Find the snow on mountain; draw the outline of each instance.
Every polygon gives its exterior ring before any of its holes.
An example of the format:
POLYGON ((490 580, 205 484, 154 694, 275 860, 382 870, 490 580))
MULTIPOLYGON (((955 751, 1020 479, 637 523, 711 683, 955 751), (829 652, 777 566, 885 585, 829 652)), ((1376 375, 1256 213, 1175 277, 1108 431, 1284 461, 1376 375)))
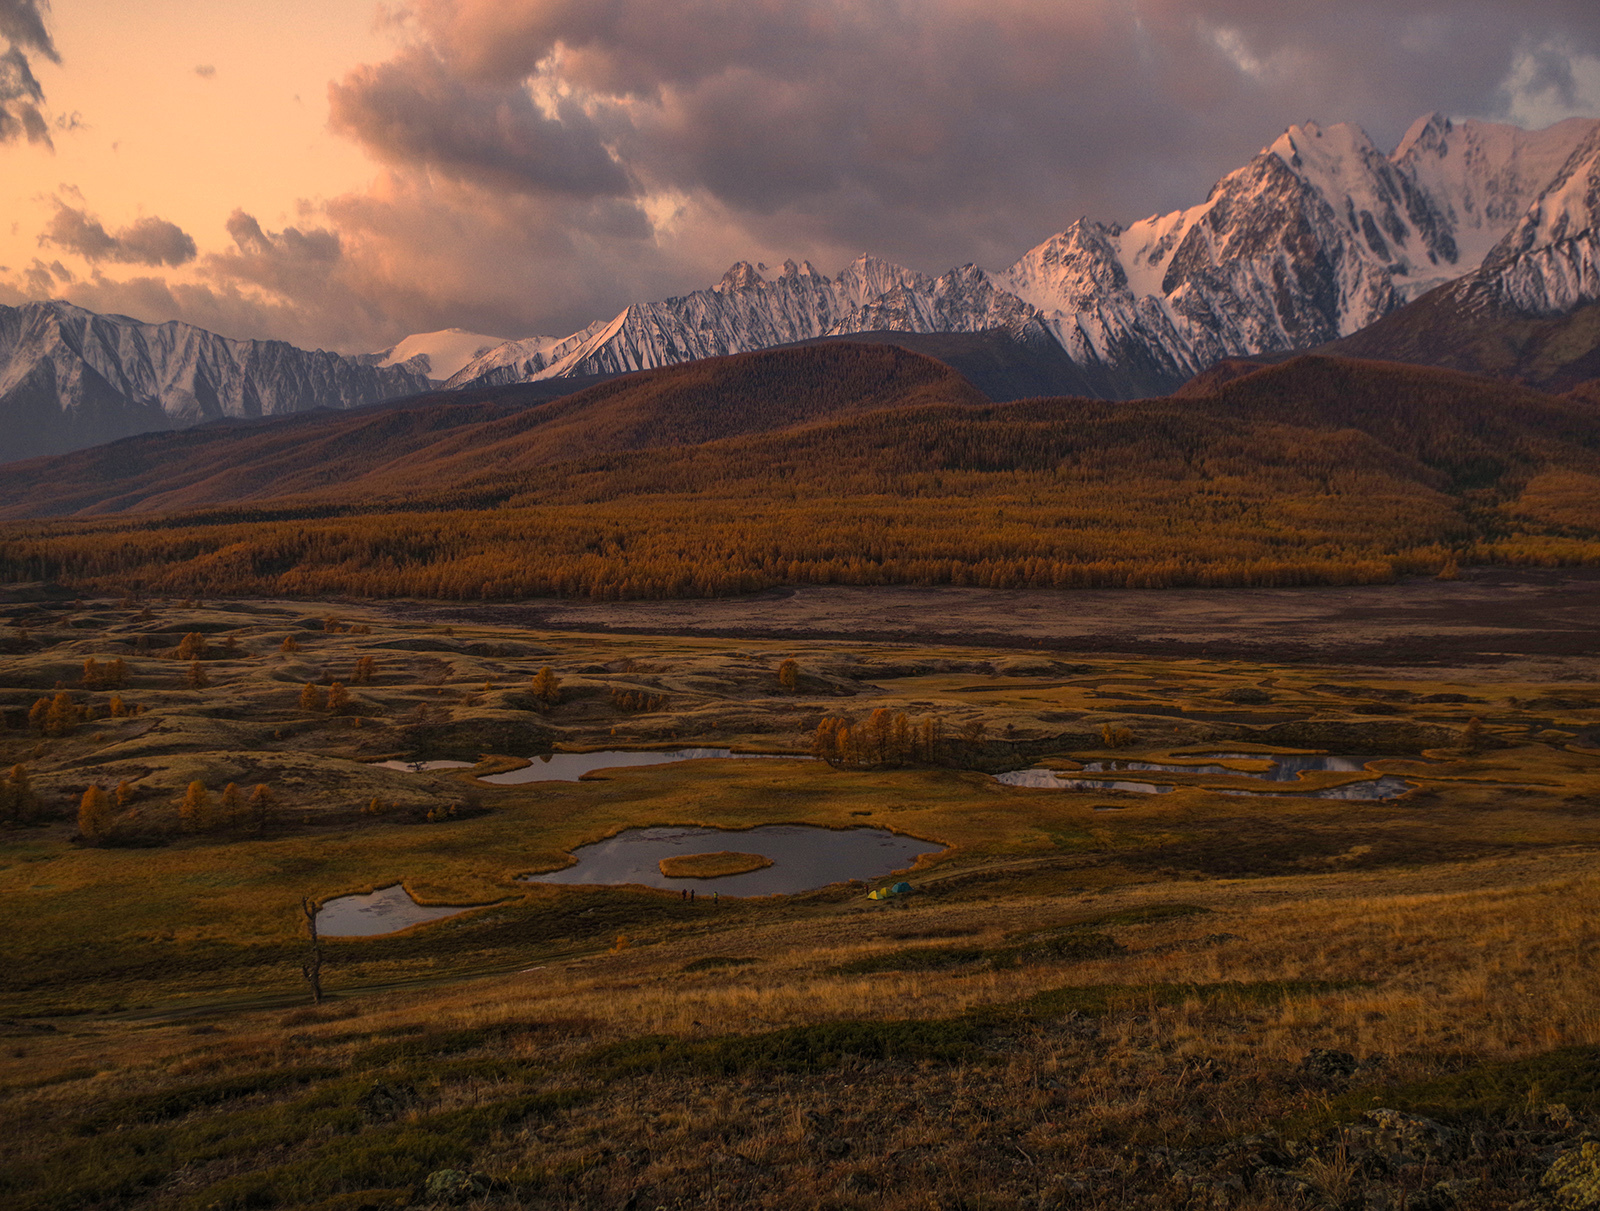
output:
POLYGON ((1496 246, 1468 287, 1471 292, 1488 291, 1502 307, 1534 315, 1559 314, 1600 299, 1600 129, 1599 125, 1572 153, 1556 176, 1525 213, 1515 228, 1496 246))
POLYGON ((410 335, 386 350, 364 356, 360 360, 379 368, 404 365, 437 381, 447 380, 475 358, 505 343, 504 338, 469 332, 459 328, 449 328, 440 331, 410 335))
MULTIPOLYGON (((832 279, 792 260, 773 278, 763 266, 737 263, 715 287, 661 302, 636 304, 563 340, 539 338, 494 349, 457 372, 450 386, 623 372, 827 335, 885 330, 933 332, 1005 329, 1028 341, 1045 333, 1112 395, 1146 393, 1176 384, 1223 357, 1311 347, 1356 331, 1428 290, 1475 270, 1600 127, 1600 123, 1575 118, 1538 132, 1433 114, 1420 118, 1388 156, 1356 125, 1292 126, 1253 159, 1218 182, 1202 204, 1124 226, 1080 220, 996 273, 967 265, 936 278, 865 256, 832 279)), ((1547 230, 1570 229, 1583 209, 1586 185, 1569 182, 1568 192, 1545 203, 1547 230)), ((1569 265, 1575 281, 1594 269, 1569 265)))
POLYGON ((1355 125, 1294 125, 1192 207, 1121 226, 1080 219, 997 273, 966 264, 936 278, 865 255, 833 277, 788 260, 777 272, 741 261, 710 289, 628 308, 564 337, 539 336, 507 342, 457 329, 415 335, 382 353, 351 358, 270 341, 233 341, 182 323, 150 324, 51 302, 0 310, 0 460, 74 449, 135 433, 226 417, 269 416, 320 407, 345 408, 446 385, 493 386, 531 380, 612 374, 828 336, 888 330, 910 333, 1004 332, 1032 351, 1064 352, 1087 387, 1111 399, 1167 390, 1221 358, 1312 347, 1354 332, 1445 282, 1463 306, 1494 306, 1547 315, 1600 298, 1600 122, 1575 118, 1537 132, 1432 114, 1417 120, 1393 153, 1385 154, 1355 125))
POLYGON ((349 408, 429 389, 428 377, 403 365, 380 368, 329 352, 303 350, 279 341, 235 341, 183 323, 147 324, 125 316, 96 314, 57 300, 0 309, 0 462, 76 449, 147 431, 180 428, 208 420, 279 415, 319 408, 349 408))
POLYGON ((447 385, 496 385, 512 381, 619 373, 810 339, 826 334, 863 305, 905 285, 923 293, 933 285, 924 276, 864 255, 833 279, 820 274, 808 263, 786 261, 776 277, 766 277, 767 267, 738 262, 710 289, 655 303, 631 305, 608 322, 597 323, 561 341, 511 342, 482 356, 456 374, 447 385))

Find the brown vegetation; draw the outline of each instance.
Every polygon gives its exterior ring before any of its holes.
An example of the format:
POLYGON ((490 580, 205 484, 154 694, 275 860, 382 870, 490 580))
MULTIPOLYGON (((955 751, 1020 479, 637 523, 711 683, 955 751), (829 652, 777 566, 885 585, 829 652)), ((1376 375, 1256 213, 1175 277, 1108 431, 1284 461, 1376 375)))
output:
MULTIPOLYGON (((586 459, 548 437, 564 430, 540 407, 449 440, 321 496, 203 515, 11 523, 0 536, 0 576, 139 592, 512 598, 547 595, 611 599, 737 594, 784 583, 947 584, 1008 588, 1272 586, 1370 582, 1476 563, 1600 563, 1600 529, 1584 525, 1587 485, 1600 471, 1600 408, 1441 371, 1305 358, 1229 381, 1198 397, 1118 404, 1062 399, 1002 405, 931 403, 719 439, 708 409, 672 442, 632 450, 606 386, 562 402, 563 416, 613 453, 586 459)), ((649 401, 636 384, 626 404, 660 425, 683 384, 664 371, 649 401)), ((773 376, 753 408, 778 424, 787 387, 773 376)), ((846 396, 863 386, 846 372, 830 388, 846 396)))

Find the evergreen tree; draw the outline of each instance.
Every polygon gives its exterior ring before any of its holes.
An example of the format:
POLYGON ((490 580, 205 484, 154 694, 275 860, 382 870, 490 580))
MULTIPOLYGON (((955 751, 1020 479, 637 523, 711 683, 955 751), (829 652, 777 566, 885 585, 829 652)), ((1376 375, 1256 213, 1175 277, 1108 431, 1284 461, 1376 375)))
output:
POLYGON ((186 686, 190 689, 203 689, 209 685, 209 680, 199 659, 190 660, 186 676, 186 686))
POLYGON ((299 651, 299 645, 294 636, 290 635, 285 637, 280 645, 280 652, 287 654, 291 654, 299 651))
POLYGON ((136 796, 137 792, 131 781, 125 779, 119 782, 115 790, 115 803, 120 808, 127 808, 136 796))
POLYGON ((791 693, 795 691, 798 684, 799 668, 796 662, 792 658, 783 660, 778 670, 778 681, 781 688, 791 693))
POLYGON ((197 660, 204 659, 208 653, 208 648, 206 640, 203 634, 197 632, 186 634, 176 650, 176 659, 181 660, 197 660))
POLYGON ((277 803, 275 795, 267 784, 256 784, 248 801, 248 814, 251 828, 258 832, 263 831, 276 823, 277 811, 277 803))
POLYGON ((532 692, 534 697, 547 704, 554 705, 560 701, 560 679, 549 666, 543 666, 532 680, 532 692))
POLYGON ((33 818, 37 805, 37 801, 26 766, 19 764, 13 766, 7 781, 11 802, 12 819, 21 822, 25 822, 33 818))
POLYGON ((348 690, 342 683, 335 681, 329 686, 326 702, 326 710, 332 714, 342 714, 350 708, 350 698, 348 690))
POLYGON ((321 711, 326 709, 327 701, 323 690, 314 683, 307 682, 302 691, 299 700, 300 709, 304 711, 321 711))
POLYGON ((180 826, 187 832, 208 832, 212 825, 212 808, 208 791, 201 781, 196 780, 190 783, 179 808, 180 826))
POLYGON ((81 710, 67 691, 59 691, 50 702, 44 718, 44 733, 50 736, 65 736, 74 731, 82 715, 81 710))
POLYGON ((95 843, 103 839, 109 831, 112 815, 112 805, 110 799, 97 783, 88 787, 81 798, 78 813, 78 827, 80 836, 87 842, 95 843))
POLYGON ((247 824, 248 812, 243 795, 235 783, 229 782, 224 788, 219 800, 219 811, 224 824, 232 829, 247 824))

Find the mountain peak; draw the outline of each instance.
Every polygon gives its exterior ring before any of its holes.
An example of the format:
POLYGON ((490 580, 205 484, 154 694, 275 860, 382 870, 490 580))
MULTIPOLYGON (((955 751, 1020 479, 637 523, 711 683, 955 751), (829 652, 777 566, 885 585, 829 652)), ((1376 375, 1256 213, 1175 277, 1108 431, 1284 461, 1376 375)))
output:
POLYGON ((1456 129, 1451 120, 1438 110, 1417 118, 1403 137, 1390 158, 1398 164, 1428 153, 1443 155, 1448 151, 1447 137, 1456 129))
POLYGON ((713 289, 720 293, 752 289, 766 284, 766 280, 753 264, 747 261, 739 261, 732 266, 713 289))

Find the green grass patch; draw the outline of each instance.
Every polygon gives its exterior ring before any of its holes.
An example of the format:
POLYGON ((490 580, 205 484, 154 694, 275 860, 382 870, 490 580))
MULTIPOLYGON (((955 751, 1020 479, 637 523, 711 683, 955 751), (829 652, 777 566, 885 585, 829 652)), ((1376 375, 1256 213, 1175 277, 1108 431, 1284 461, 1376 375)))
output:
POLYGON ((978 1023, 959 1018, 881 1022, 850 1021, 791 1027, 760 1034, 723 1036, 706 1040, 681 1040, 666 1036, 646 1036, 597 1047, 579 1060, 580 1066, 611 1079, 659 1071, 690 1069, 727 1075, 759 1070, 810 1072, 832 1067, 848 1059, 957 1061, 975 1055, 983 1029, 978 1023))
POLYGON ((1078 1013, 1098 1017, 1117 1010, 1180 1004, 1193 997, 1261 1002, 1315 994, 1350 986, 1321 981, 1275 981, 1256 983, 1079 986, 1047 991, 1022 1001, 980 1008, 954 1018, 837 1022, 791 1027, 765 1033, 685 1040, 667 1036, 643 1036, 597 1047, 578 1059, 578 1067, 610 1080, 652 1072, 693 1070, 730 1075, 753 1071, 811 1072, 829 1068, 850 1059, 953 1062, 980 1057, 983 1042, 994 1030, 1078 1013))
POLYGON ((167 1122, 201 1109, 266 1092, 274 1092, 338 1076, 344 1070, 331 1067, 308 1067, 254 1073, 206 1083, 117 1099, 103 1103, 98 1113, 75 1124, 78 1134, 90 1135, 125 1124, 167 1122))
POLYGON ((1577 1045, 1522 1059, 1481 1064, 1423 1082, 1388 1088, 1353 1090, 1332 1101, 1327 1114, 1335 1121, 1348 1120, 1377 1105, 1442 1119, 1477 1118, 1503 1115, 1557 1102, 1580 1114, 1600 1111, 1600 1047, 1577 1045))
POLYGON ((686 973, 692 973, 725 969, 752 965, 758 962, 756 958, 712 955, 693 960, 683 966, 681 970, 686 973))
POLYGON ((285 1164, 228 1178, 192 1195, 182 1206, 208 1211, 305 1205, 345 1193, 376 1189, 392 1190, 413 1187, 434 1169, 468 1166, 474 1148, 488 1141, 496 1132, 516 1126, 530 1118, 544 1118, 587 1101, 592 1095, 581 1089, 533 1094, 427 1116, 408 1122, 368 1128, 352 1138, 337 1139, 317 1147, 310 1155, 285 1164))

